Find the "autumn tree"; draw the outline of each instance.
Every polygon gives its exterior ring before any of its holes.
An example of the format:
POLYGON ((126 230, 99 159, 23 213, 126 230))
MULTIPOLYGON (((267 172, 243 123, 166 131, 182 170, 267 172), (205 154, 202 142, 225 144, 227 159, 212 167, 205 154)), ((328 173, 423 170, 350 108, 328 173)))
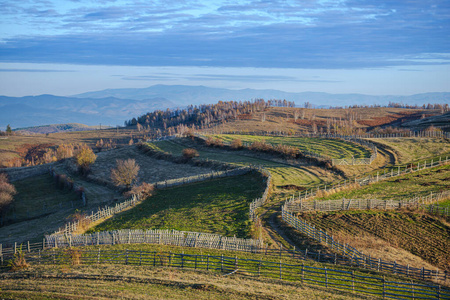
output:
POLYGON ((11 204, 13 200, 13 196, 16 194, 16 190, 14 186, 13 185, 9 183, 7 175, 3 173, 0 173, 0 212, 2 212, 11 204))
POLYGON ((83 145, 76 155, 75 157, 76 161, 76 163, 81 174, 86 175, 89 173, 91 165, 94 164, 95 161, 97 157, 94 153, 92 149, 86 145, 83 145))
POLYGON ((116 168, 111 170, 111 178, 116 186, 125 186, 128 191, 137 180, 137 178, 140 168, 136 163, 135 159, 128 159, 126 160, 116 160, 116 168))

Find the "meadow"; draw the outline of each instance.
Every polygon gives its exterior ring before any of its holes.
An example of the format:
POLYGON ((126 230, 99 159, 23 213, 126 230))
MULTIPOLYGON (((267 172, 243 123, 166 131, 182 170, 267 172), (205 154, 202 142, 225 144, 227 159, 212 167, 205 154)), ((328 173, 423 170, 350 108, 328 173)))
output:
POLYGON ((213 233, 229 236, 250 237, 251 223, 249 219, 249 204, 254 199, 261 196, 265 188, 264 182, 260 175, 251 173, 244 175, 218 179, 160 190, 137 206, 125 212, 118 214, 89 230, 89 232, 121 229, 125 228, 134 229, 143 229, 154 228, 213 233))
POLYGON ((244 143, 250 144, 256 141, 264 141, 267 143, 274 145, 287 145, 298 148, 302 152, 308 151, 317 153, 323 156, 334 158, 366 158, 370 157, 371 153, 369 150, 357 144, 337 139, 314 138, 300 137, 292 137, 264 136, 220 134, 222 135, 212 135, 212 137, 231 143, 234 139, 239 139, 244 143))

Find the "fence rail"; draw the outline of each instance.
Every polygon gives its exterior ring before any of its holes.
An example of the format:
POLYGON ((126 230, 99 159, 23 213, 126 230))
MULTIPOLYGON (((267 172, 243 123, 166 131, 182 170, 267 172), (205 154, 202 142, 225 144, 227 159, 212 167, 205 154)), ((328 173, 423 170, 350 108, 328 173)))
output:
MULTIPOLYGON (((133 196, 132 198, 124 201, 113 206, 108 206, 103 208, 99 208, 96 212, 92 211, 91 214, 87 214, 83 219, 67 223, 54 233, 59 234, 70 234, 77 231, 82 225, 88 224, 114 215, 124 210, 134 206, 140 202, 139 197, 133 196)), ((154 183, 155 187, 163 188, 207 180, 217 178, 240 175, 244 174, 253 170, 255 168, 249 167, 243 167, 225 171, 219 171, 210 173, 170 180, 154 183)))
POLYGON ((440 157, 438 160, 434 160, 419 162, 415 164, 411 164, 400 166, 395 166, 391 168, 385 169, 384 173, 377 172, 377 175, 371 175, 361 178, 356 178, 349 180, 345 180, 341 182, 335 184, 321 185, 313 189, 306 190, 302 192, 300 192, 296 195, 292 195, 288 201, 291 203, 296 201, 300 201, 311 200, 317 195, 321 192, 327 192, 334 189, 345 188, 349 186, 354 183, 358 184, 362 186, 377 182, 391 178, 416 172, 422 170, 431 168, 450 163, 450 159, 448 156, 444 158, 440 157))
POLYGON ((216 234, 170 230, 161 230, 157 229, 151 230, 135 230, 123 229, 125 230, 105 231, 88 234, 76 235, 70 235, 54 234, 46 236, 46 247, 68 247, 77 246, 100 245, 131 244, 158 244, 189 247, 194 247, 227 250, 250 252, 255 252, 265 247, 261 240, 251 239, 245 239, 233 237, 227 237, 216 234))
POLYGON ((290 212, 324 211, 353 210, 387 209, 410 208, 419 208, 428 210, 435 213, 442 212, 443 215, 449 216, 449 211, 448 207, 443 207, 439 210, 437 206, 431 204, 446 198, 450 197, 450 190, 449 190, 438 193, 430 193, 428 196, 418 197, 406 200, 391 200, 369 199, 352 199, 330 200, 321 200, 305 201, 301 199, 298 201, 293 198, 285 202, 285 209, 290 212))
POLYGON ((54 250, 35 253, 28 255, 27 260, 35 263, 52 265, 65 264, 69 261, 88 265, 97 264, 118 264, 140 266, 162 266, 178 268, 201 269, 213 272, 220 272, 227 275, 236 273, 247 276, 271 278, 325 287, 327 289, 349 291, 353 293, 370 295, 382 298, 403 299, 450 299, 450 290, 439 285, 387 280, 384 276, 378 276, 365 273, 328 268, 323 268, 300 264, 286 263, 256 259, 246 259, 221 255, 206 255, 165 252, 126 250, 99 250, 86 250, 60 251, 54 250))
POLYGON ((293 214, 285 210, 283 205, 282 212, 282 219, 287 223, 305 235, 325 245, 334 252, 346 257, 348 258, 343 260, 352 265, 364 268, 387 272, 425 280, 428 279, 439 281, 446 281, 448 277, 447 272, 436 269, 435 271, 423 268, 413 268, 408 265, 407 266, 398 264, 396 262, 386 261, 379 258, 373 258, 362 253, 348 244, 342 244, 335 240, 333 236, 329 235, 326 231, 319 229, 303 220, 294 216, 293 214))
POLYGON ((237 134, 252 135, 275 136, 284 136, 307 137, 334 138, 352 138, 356 139, 379 138, 445 138, 450 138, 450 132, 438 131, 412 131, 396 133, 382 134, 378 134, 368 133, 357 135, 326 134, 314 133, 304 133, 296 132, 296 133, 280 131, 235 131, 213 130, 202 130, 201 133, 204 134, 237 134))

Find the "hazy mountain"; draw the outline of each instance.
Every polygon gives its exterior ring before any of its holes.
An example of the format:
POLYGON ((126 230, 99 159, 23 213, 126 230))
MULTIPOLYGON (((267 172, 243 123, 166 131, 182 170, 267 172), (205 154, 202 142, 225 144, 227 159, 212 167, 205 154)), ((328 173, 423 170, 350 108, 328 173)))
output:
POLYGON ((292 93, 276 90, 259 90, 251 89, 233 90, 217 88, 211 88, 203 86, 161 85, 155 85, 147 88, 119 89, 110 89, 76 95, 73 97, 88 98, 99 98, 112 97, 126 99, 134 99, 139 100, 148 98, 161 97, 167 99, 180 106, 185 106, 191 104, 198 104, 215 103, 220 100, 234 101, 249 100, 258 98, 269 99, 285 99, 289 101, 295 101, 298 106, 302 106, 305 102, 309 102, 317 106, 342 106, 358 104, 374 105, 373 104, 385 105, 391 102, 402 102, 406 104, 441 103, 446 103, 450 102, 450 93, 432 93, 418 94, 410 96, 392 96, 388 95, 380 96, 376 96, 360 94, 334 94, 315 92, 292 93))
POLYGON ((81 123, 88 125, 97 125, 101 124, 114 126, 117 125, 123 125, 123 122, 131 117, 155 110, 175 107, 175 104, 163 98, 157 98, 141 100, 125 99, 120 99, 111 97, 94 99, 56 96, 50 95, 42 95, 38 96, 12 97, 0 96, 0 129, 4 130, 7 124, 10 124, 12 128, 17 128, 44 125, 52 124, 81 123))
POLYGON ((184 107, 190 104, 205 104, 216 103, 221 100, 226 101, 240 101, 260 98, 267 99, 283 99, 296 102, 297 106, 303 106, 304 102, 309 102, 317 107, 344 106, 359 104, 374 105, 372 104, 386 105, 390 102, 401 102, 407 104, 440 103, 450 103, 450 93, 428 93, 409 96, 375 96, 359 94, 333 94, 313 92, 292 93, 275 90, 256 90, 252 89, 234 90, 201 86, 163 85, 155 85, 147 88, 121 89, 110 89, 85 93, 68 97, 48 95, 17 97, 0 96, 0 129, 4 129, 8 123, 14 128, 53 124, 80 123, 88 125, 122 125, 124 121, 157 109, 184 107))

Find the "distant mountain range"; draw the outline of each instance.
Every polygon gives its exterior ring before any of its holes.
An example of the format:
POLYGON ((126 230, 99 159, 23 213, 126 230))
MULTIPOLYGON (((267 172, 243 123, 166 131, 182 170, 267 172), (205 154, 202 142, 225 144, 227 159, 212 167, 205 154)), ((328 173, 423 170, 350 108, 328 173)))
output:
POLYGON ((295 102, 298 106, 302 106, 306 101, 318 107, 343 106, 358 104, 374 105, 372 104, 386 105, 390 102, 401 102, 407 104, 441 103, 450 103, 450 93, 429 93, 406 96, 374 96, 359 94, 333 94, 313 92, 292 93, 275 90, 256 90, 252 89, 234 90, 200 86, 164 85, 155 85, 147 88, 121 89, 110 89, 85 93, 66 97, 50 95, 15 97, 0 96, 0 129, 4 130, 7 124, 14 128, 67 123, 82 123, 88 125, 122 125, 124 121, 156 109, 181 108, 191 104, 195 105, 215 103, 219 101, 241 101, 261 98, 266 99, 284 99, 295 102))

